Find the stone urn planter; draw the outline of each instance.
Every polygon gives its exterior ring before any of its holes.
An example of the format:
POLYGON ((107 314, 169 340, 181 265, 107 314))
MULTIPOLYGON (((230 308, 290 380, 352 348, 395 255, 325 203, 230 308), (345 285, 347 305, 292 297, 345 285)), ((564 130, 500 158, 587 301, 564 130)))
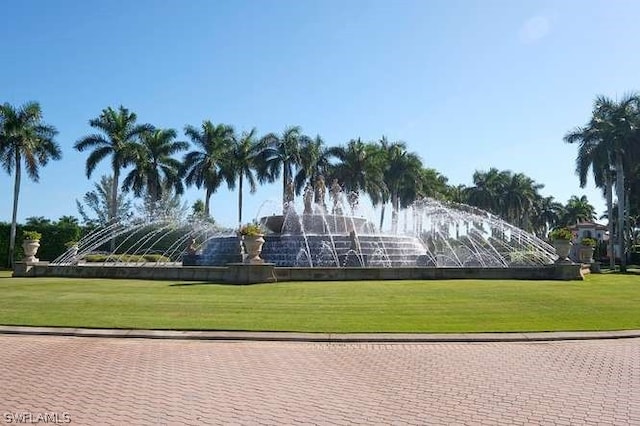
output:
POLYGON ((553 240, 552 244, 556 251, 556 254, 559 256, 555 263, 566 263, 571 262, 568 256, 570 252, 572 244, 571 241, 565 240, 553 240))
POLYGON ((559 257, 556 261, 556 263, 572 263, 568 256, 571 250, 573 234, 567 227, 561 227, 553 230, 549 233, 549 238, 559 257))
POLYGON ((40 246, 40 242, 41 234, 37 232, 33 231, 24 231, 24 238, 22 246, 25 255, 24 262, 38 262, 39 260, 35 256, 40 246))
POLYGON ((597 242, 596 240, 588 237, 586 237, 581 240, 578 252, 580 262, 589 264, 593 263, 593 257, 595 249, 597 242))
POLYGON ((246 257, 244 262, 250 264, 260 264, 264 263, 264 260, 260 258, 260 256, 264 242, 265 242, 263 235, 246 235, 242 237, 245 249, 246 257))
POLYGON ((260 256, 264 242, 264 231, 260 224, 256 223, 252 223, 241 226, 238 231, 238 235, 241 237, 244 247, 244 255, 243 262, 247 264, 261 264, 265 262, 260 257, 260 256))
POLYGON ((595 248, 591 246, 581 245, 580 244, 579 251, 579 258, 581 263, 593 263, 593 256, 595 248))

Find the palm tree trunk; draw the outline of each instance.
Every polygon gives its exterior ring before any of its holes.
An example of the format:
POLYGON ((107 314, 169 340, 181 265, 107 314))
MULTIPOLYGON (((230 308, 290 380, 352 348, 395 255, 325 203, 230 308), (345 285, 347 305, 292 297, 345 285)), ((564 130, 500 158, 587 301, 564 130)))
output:
POLYGON ((626 272, 625 240, 624 235, 625 231, 624 227, 625 209, 624 173, 622 157, 621 153, 616 153, 616 175, 618 212, 618 241, 620 253, 620 272, 626 272))
POLYGON ((242 207, 243 187, 243 176, 242 171, 239 175, 239 190, 238 207, 238 211, 239 217, 238 222, 239 228, 242 224, 242 207))
POLYGON ((206 188, 205 194, 205 198, 204 215, 206 219, 209 219, 210 217, 210 212, 209 208, 210 204, 211 190, 208 188, 206 188))
POLYGON ((381 231, 383 226, 385 213, 385 205, 387 204, 383 202, 381 208, 380 226, 379 229, 381 231))
POLYGON ((630 213, 631 207, 629 199, 629 191, 625 189, 625 206, 628 206, 625 210, 625 218, 624 223, 626 247, 632 248, 633 243, 633 230, 631 224, 630 217, 630 213))
POLYGON ((613 194, 611 178, 611 172, 607 171, 605 174, 605 193, 607 206, 608 224, 609 239, 608 242, 608 250, 610 261, 610 267, 612 270, 615 269, 614 241, 614 233, 613 206, 613 194))
MULTIPOLYGON (((119 182, 119 168, 114 168, 113 183, 111 195, 111 206, 109 215, 110 215, 109 222, 112 223, 116 220, 117 212, 117 194, 119 182)), ((110 242, 110 251, 113 253, 115 249, 116 239, 113 235, 110 242)))
POLYGON ((288 166, 287 162, 283 162, 283 170, 282 201, 283 216, 286 212, 285 213, 286 196, 286 190, 288 174, 288 166))
POLYGON ((117 196, 119 181, 119 172, 120 172, 119 168, 114 168, 113 181, 113 185, 111 189, 111 206, 109 214, 110 221, 115 220, 117 215, 117 196))
POLYGON ((13 269, 14 261, 15 245, 17 226, 17 211, 20 187, 21 175, 21 162, 20 153, 16 152, 15 164, 16 168, 15 170, 16 174, 15 176, 13 205, 12 220, 10 231, 9 257, 8 262, 9 267, 13 269))

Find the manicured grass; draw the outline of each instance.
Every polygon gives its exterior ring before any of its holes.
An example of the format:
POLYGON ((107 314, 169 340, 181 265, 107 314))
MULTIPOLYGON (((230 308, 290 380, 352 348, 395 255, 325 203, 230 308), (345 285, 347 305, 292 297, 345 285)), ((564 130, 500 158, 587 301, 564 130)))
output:
POLYGON ((195 283, 178 283, 162 281, 44 278, 9 278, 9 272, 0 272, 0 325, 21 325, 163 329, 261 330, 321 332, 479 332, 640 329, 640 276, 611 274, 591 275, 583 282, 488 280, 289 283, 241 286, 195 283))

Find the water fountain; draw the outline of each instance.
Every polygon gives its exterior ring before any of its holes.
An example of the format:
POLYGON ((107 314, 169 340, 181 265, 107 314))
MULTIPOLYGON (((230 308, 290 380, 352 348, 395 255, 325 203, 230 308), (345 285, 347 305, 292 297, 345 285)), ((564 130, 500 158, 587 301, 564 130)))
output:
MULTIPOLYGON (((355 194, 345 195, 335 180, 330 189, 331 205, 328 209, 319 186, 324 187, 324 183, 306 189, 301 203, 297 204, 291 194, 286 198, 280 214, 258 215, 256 219, 265 230, 262 257, 266 263, 259 269, 273 279, 344 279, 518 277, 544 278, 575 275, 573 271, 554 275, 549 268, 557 257, 552 246, 488 213, 473 207, 430 199, 419 200, 406 210, 395 215, 398 219, 393 227, 399 232, 380 231, 359 207, 358 198, 355 194)), ((102 272, 92 272, 93 276, 105 276, 104 269, 136 266, 154 269, 164 269, 164 273, 150 271, 151 276, 219 280, 235 280, 228 275, 231 268, 237 276, 243 261, 240 240, 232 229, 220 229, 205 221, 191 220, 182 222, 169 219, 118 223, 95 231, 81 240, 77 251, 64 253, 50 264, 49 274, 87 274, 81 267, 102 268, 102 272), (98 251, 104 251, 101 263, 90 265, 87 261, 98 251), (116 248, 113 252, 105 251, 114 238, 116 248)), ((133 272, 122 271, 113 274, 125 276, 133 272)))
MULTIPOLYGON (((259 223, 265 228, 266 232, 262 256, 265 261, 280 267, 304 266, 309 267, 342 267, 347 266, 370 267, 402 267, 417 266, 440 267, 491 267, 504 268, 522 266, 539 266, 553 263, 556 257, 553 247, 536 237, 519 229, 488 213, 470 206, 448 203, 432 199, 419 200, 410 207, 411 221, 397 227, 405 230, 401 233, 380 232, 370 220, 352 211, 350 215, 341 214, 346 211, 345 200, 341 191, 334 189, 332 193, 333 207, 329 213, 321 198, 311 205, 307 197, 302 214, 298 213, 301 207, 290 201, 286 204, 283 214, 275 214, 258 218, 259 223)), ((232 237, 211 239, 203 251, 199 265, 223 265, 227 263, 229 250, 237 244, 232 237)))

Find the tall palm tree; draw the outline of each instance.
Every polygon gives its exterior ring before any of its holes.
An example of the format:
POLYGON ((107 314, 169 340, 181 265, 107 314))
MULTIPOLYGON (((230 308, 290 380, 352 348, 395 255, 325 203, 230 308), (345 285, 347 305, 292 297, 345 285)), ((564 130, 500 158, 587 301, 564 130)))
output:
POLYGON ((329 173, 331 178, 335 178, 342 184, 345 191, 358 193, 362 192, 368 195, 374 205, 381 203, 383 199, 386 201, 385 194, 387 189, 383 179, 383 156, 376 144, 363 142, 360 138, 350 140, 346 146, 340 146, 328 148, 327 155, 336 159, 336 164, 329 167, 329 173))
POLYGON ((625 217, 626 213, 625 175, 630 166, 638 157, 638 146, 640 139, 640 97, 636 94, 627 94, 618 102, 603 96, 598 96, 595 101, 591 121, 583 128, 578 128, 564 137, 567 142, 579 142, 587 152, 590 145, 599 159, 598 168, 602 168, 601 164, 607 156, 609 163, 609 169, 613 168, 615 172, 616 195, 618 206, 618 243, 620 248, 621 270, 626 271, 625 217))
MULTIPOLYGON (((603 189, 607 207, 608 229, 609 234, 608 245, 610 268, 615 268, 614 243, 613 194, 612 188, 614 176, 614 172, 611 165, 615 162, 612 158, 612 152, 608 143, 606 133, 593 117, 585 127, 577 127, 565 135, 564 142, 579 144, 576 160, 576 173, 579 178, 580 188, 586 187, 589 170, 592 170, 595 186, 603 189)), ((595 114, 599 109, 594 109, 595 114)))
POLYGON ((536 199, 539 195, 538 190, 542 189, 544 185, 538 184, 527 176, 521 173, 517 173, 513 174, 509 173, 506 189, 504 196, 504 216, 510 222, 528 231, 532 231, 532 220, 531 215, 536 199))
POLYGON ((545 197, 539 196, 534 200, 533 213, 531 216, 532 221, 531 225, 534 232, 539 238, 545 238, 550 229, 554 228, 560 225, 561 218, 565 215, 564 210, 564 206, 558 202, 551 196, 545 197))
POLYGON ((425 197, 429 197, 439 199, 443 199, 447 197, 450 191, 449 185, 447 184, 448 178, 433 168, 425 168, 421 170, 417 180, 419 183, 420 190, 416 197, 416 198, 425 197))
POLYGON ((389 189, 392 205, 392 228, 395 233, 398 228, 398 217, 400 209, 406 207, 413 202, 416 198, 420 196, 420 189, 416 183, 416 177, 421 175, 423 168, 421 160, 416 154, 398 149, 392 150, 387 169, 385 171, 385 181, 389 189))
POLYGON ((595 220, 596 216, 594 206, 590 204, 585 194, 580 197, 573 195, 568 201, 564 210, 564 216, 562 219, 565 225, 574 225, 578 223, 595 220))
POLYGON ((331 164, 331 159, 332 155, 329 148, 325 146, 323 139, 318 135, 313 139, 305 137, 301 138, 300 161, 298 172, 295 176, 294 180, 296 193, 299 194, 305 186, 307 182, 311 183, 315 182, 318 176, 322 175, 326 177, 330 174, 331 164))
POLYGON ((467 189, 468 192, 467 197, 469 204, 488 211, 497 215, 502 216, 505 210, 502 195, 509 179, 508 173, 492 167, 489 171, 475 171, 473 175, 473 180, 474 186, 467 189))
MULTIPOLYGON (((420 158, 414 153, 408 152, 404 142, 397 142, 389 143, 384 135, 380 141, 381 150, 384 155, 384 169, 383 173, 384 179, 392 206, 392 231, 397 232, 398 214, 400 207, 404 204, 402 194, 406 191, 407 187, 415 186, 416 182, 415 177, 419 175, 423 167, 420 158)), ((383 223, 381 217, 381 228, 383 223)))
POLYGON ((117 110, 110 107, 103 110, 100 116, 89 121, 89 125, 101 132, 83 137, 75 143, 74 148, 81 152, 89 149, 93 149, 86 161, 86 174, 89 178, 99 162, 110 156, 113 175, 113 181, 110 206, 109 220, 117 219, 117 206, 120 171, 133 162, 140 138, 143 133, 152 131, 154 127, 149 124, 136 124, 137 115, 121 105, 117 110))
POLYGON ((253 128, 248 132, 244 132, 239 138, 235 138, 228 158, 230 162, 228 166, 230 173, 236 177, 238 181, 238 221, 239 227, 242 223, 243 197, 243 182, 245 177, 248 182, 251 194, 256 191, 256 177, 254 172, 257 170, 257 158, 260 151, 260 147, 256 138, 257 129, 253 128))
POLYGON ((468 203, 468 195, 469 191, 467 187, 463 184, 456 185, 458 186, 449 185, 445 193, 445 199, 446 199, 455 203, 459 203, 464 204, 468 203))
POLYGON ((293 126, 285 129, 281 135, 270 133, 260 139, 260 153, 258 157, 258 161, 261 165, 258 174, 258 179, 262 182, 266 181, 273 182, 279 178, 282 173, 282 193, 283 207, 286 200, 286 187, 289 179, 293 179, 294 171, 301 163, 300 151, 301 147, 301 141, 304 137, 299 126, 293 126))
POLYGON ((186 154, 183 161, 183 168, 182 172, 185 177, 185 183, 189 186, 194 185, 199 189, 205 187, 205 203, 204 214, 206 218, 210 217, 210 200, 211 196, 225 180, 231 187, 235 181, 228 167, 224 165, 234 143, 234 130, 232 126, 222 124, 214 125, 210 120, 204 120, 200 128, 188 125, 185 128, 185 133, 197 149, 186 154))
POLYGON ((141 135, 141 142, 134 151, 133 168, 127 175, 123 181, 122 186, 125 191, 132 190, 136 196, 141 196, 146 189, 150 203, 156 202, 162 198, 164 192, 168 189, 179 195, 185 191, 180 174, 181 162, 171 156, 177 153, 186 150, 189 146, 187 142, 175 140, 177 133, 174 129, 156 129, 141 135))
POLYGON ((0 163, 10 176, 15 170, 12 218, 9 247, 9 266, 13 266, 17 221, 17 213, 23 162, 28 177, 35 182, 39 182, 39 167, 47 164, 50 159, 57 160, 61 158, 61 151, 58 144, 53 140, 58 131, 52 126, 42 122, 42 112, 39 104, 35 102, 29 102, 18 108, 6 103, 0 106, 0 163))

